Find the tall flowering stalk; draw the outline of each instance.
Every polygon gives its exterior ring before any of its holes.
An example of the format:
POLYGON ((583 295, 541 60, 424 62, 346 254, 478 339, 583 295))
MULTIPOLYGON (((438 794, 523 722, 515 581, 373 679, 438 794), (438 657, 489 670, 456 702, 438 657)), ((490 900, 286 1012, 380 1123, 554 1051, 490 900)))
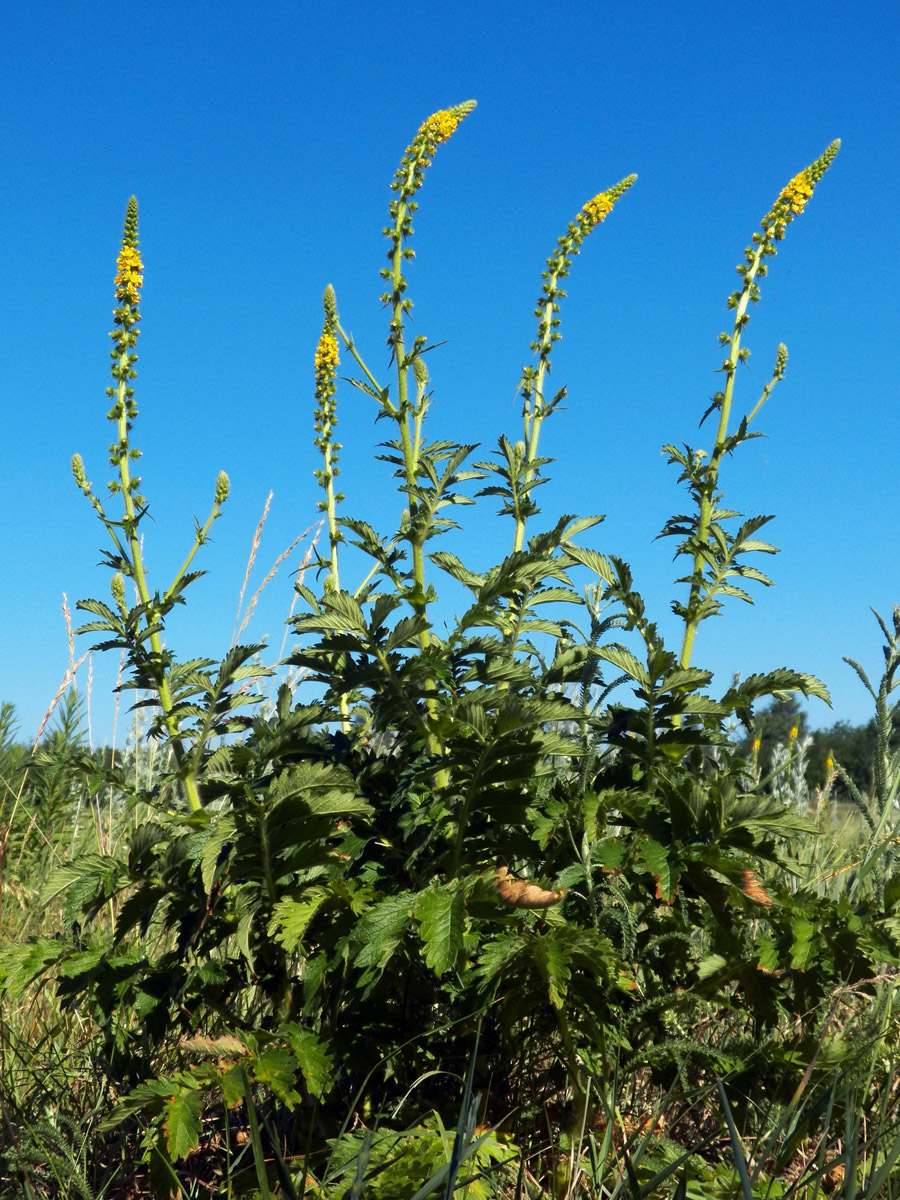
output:
POLYGON ((622 195, 636 182, 637 176, 632 174, 587 202, 569 225, 566 234, 559 238, 556 249, 547 261, 547 269, 543 274, 543 287, 535 311, 538 322, 537 338, 530 345, 538 357, 537 365, 524 368, 520 387, 523 403, 524 443, 517 448, 514 476, 516 485, 512 487, 512 510, 515 520, 514 551, 522 550, 527 516, 535 510, 529 495, 536 484, 540 466, 545 460, 538 459, 538 443, 542 423, 565 396, 565 388, 549 400, 544 395, 545 381, 550 369, 550 357, 554 344, 560 339, 558 314, 560 301, 566 294, 559 284, 568 275, 572 259, 578 254, 585 239, 594 228, 604 221, 622 195))
MULTIPOLYGON (((420 357, 427 340, 421 336, 415 337, 411 350, 407 350, 405 318, 411 312, 412 302, 406 294, 407 282, 403 273, 403 262, 414 258, 414 251, 406 244, 413 233, 412 218, 418 207, 415 197, 424 182, 425 171, 431 164, 437 148, 451 137, 460 123, 476 106, 476 101, 467 101, 450 109, 437 111, 423 123, 405 153, 391 186, 395 195, 390 204, 391 223, 383 231, 389 242, 388 265, 380 272, 388 286, 381 298, 390 309, 391 318, 388 342, 397 374, 397 405, 387 402, 384 409, 398 424, 409 507, 410 529, 415 528, 417 511, 416 489, 419 471, 424 418, 428 407, 427 375, 420 357), (415 378, 410 388, 410 371, 415 378)), ((416 612, 424 616, 426 605, 424 560, 424 535, 412 538, 413 587, 411 601, 416 612)))
POLYGON ((336 389, 336 371, 339 364, 339 351, 336 330, 337 316, 334 289, 329 285, 324 293, 323 304, 325 314, 322 331, 316 350, 314 361, 316 409, 315 414, 315 444, 322 453, 323 466, 314 473, 325 493, 325 499, 318 503, 319 510, 326 514, 330 552, 330 568, 326 586, 335 591, 340 589, 338 557, 338 547, 343 538, 338 526, 337 504, 346 497, 335 491, 334 480, 339 473, 338 456, 342 445, 332 436, 337 422, 336 389))
POLYGON ((193 544, 175 578, 162 596, 150 591, 138 528, 148 505, 140 490, 141 478, 132 474, 131 465, 142 453, 130 443, 131 426, 138 414, 133 385, 136 375, 143 268, 138 241, 138 204, 133 195, 128 202, 121 246, 116 265, 113 343, 111 372, 114 382, 106 391, 114 403, 106 416, 116 426, 116 440, 110 445, 109 462, 115 473, 108 485, 109 494, 122 497, 123 515, 118 521, 110 517, 91 488, 80 454, 73 455, 72 468, 76 483, 91 502, 107 530, 116 550, 106 558, 115 571, 110 587, 117 614, 96 602, 83 601, 78 605, 105 619, 82 627, 82 632, 101 629, 114 630, 123 639, 115 644, 129 648, 136 666, 140 661, 141 679, 156 688, 164 723, 192 812, 202 808, 193 764, 188 761, 170 681, 170 659, 161 642, 162 621, 192 577, 187 573, 198 548, 203 544, 229 493, 229 480, 224 471, 218 475, 212 509, 203 527, 198 523, 193 544), (127 608, 124 578, 132 578, 138 599, 138 609, 127 608))
MULTIPOLYGON (((464 118, 476 107, 476 101, 469 101, 431 115, 420 127, 404 155, 390 188, 395 193, 389 207, 391 223, 382 230, 389 243, 388 264, 380 273, 387 286, 380 299, 390 310, 389 345, 397 380, 396 400, 392 399, 389 387, 381 385, 362 357, 353 340, 336 317, 334 328, 363 373, 365 381, 352 381, 379 403, 382 414, 395 422, 398 428, 399 470, 409 505, 404 522, 412 553, 412 583, 406 596, 417 617, 424 618, 427 606, 424 543, 435 527, 434 512, 423 510, 419 480, 441 461, 451 459, 451 468, 441 481, 441 487, 465 477, 478 478, 476 472, 467 477, 455 472, 459 464, 451 455, 434 456, 426 466, 423 455, 423 426, 430 399, 427 389, 428 373, 422 356, 428 339, 417 336, 408 348, 405 322, 413 306, 409 298, 402 264, 415 256, 408 242, 413 233, 412 217, 419 207, 415 199, 438 147, 450 138, 464 118)), ((427 644, 428 635, 424 630, 419 638, 423 650, 427 644)), ((455 497, 452 502, 464 502, 455 497)))
MULTIPOLYGON (((316 409, 315 414, 315 444, 322 454, 323 466, 315 471, 315 476, 325 492, 325 499, 318 502, 318 507, 326 516, 329 541, 329 567, 325 585, 327 591, 338 592, 340 588, 338 549, 344 538, 338 524, 337 505, 346 497, 335 490, 334 481, 339 472, 338 459, 341 444, 334 438, 334 429, 337 424, 336 375, 339 359, 336 300, 333 287, 328 284, 323 297, 324 321, 314 359, 316 409)), ((350 712, 347 696, 343 694, 338 698, 344 732, 350 732, 350 712)))
POLYGON ((767 259, 774 256, 790 222, 802 212, 841 146, 837 139, 812 164, 793 178, 779 194, 744 253, 745 261, 736 267, 743 284, 727 300, 735 315, 732 331, 719 334, 720 345, 727 346, 727 355, 720 369, 725 376, 724 388, 714 396, 706 415, 718 409, 719 418, 715 441, 708 459, 704 452, 665 446, 671 460, 684 468, 681 479, 687 482, 698 509, 695 518, 673 517, 662 534, 686 536, 676 552, 691 557, 692 573, 680 581, 690 584, 687 603, 672 606, 685 623, 680 662, 684 669, 690 665, 697 628, 702 620, 718 611, 723 597, 731 594, 749 601, 749 595, 734 582, 735 576, 770 584, 765 574, 737 561, 739 555, 749 552, 775 553, 774 547, 751 536, 770 518, 761 516, 745 523, 734 537, 726 534, 718 522, 738 514, 719 508, 719 470, 723 457, 744 440, 760 435, 748 433, 747 427, 785 372, 787 349, 779 344, 774 370, 760 398, 733 435, 728 435, 738 364, 749 358, 749 350, 741 346, 742 333, 749 320, 749 305, 758 301, 760 294, 758 280, 767 274, 767 259))

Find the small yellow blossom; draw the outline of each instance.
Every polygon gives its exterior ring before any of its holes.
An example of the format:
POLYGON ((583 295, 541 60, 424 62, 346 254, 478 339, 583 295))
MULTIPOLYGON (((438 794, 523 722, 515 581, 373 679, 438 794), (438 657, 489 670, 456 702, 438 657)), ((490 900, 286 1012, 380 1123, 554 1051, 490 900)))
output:
POLYGON ((779 195, 778 201, 787 205, 793 213, 798 214, 802 212, 806 204, 813 194, 813 185, 807 175, 806 171, 802 171, 789 182, 779 195))
POLYGON ((139 252, 135 247, 124 245, 117 259, 117 272, 115 282, 117 300, 125 304, 137 305, 140 297, 140 292, 143 282, 143 266, 139 252))
POLYGON ((317 389, 324 383, 332 383, 339 362, 339 355, 337 338, 331 333, 323 332, 319 340, 315 354, 314 364, 317 389))
POLYGON ((758 756, 760 750, 761 744, 761 740, 758 736, 754 738, 752 745, 752 753, 754 757, 758 756))
POLYGON ((799 731, 798 726, 794 725, 789 731, 789 739, 794 742, 797 739, 799 731))
POLYGON ((612 210, 615 201, 604 191, 587 202, 576 218, 578 222, 586 225, 588 229, 593 229, 597 224, 601 223, 612 210))
POLYGON ((826 759, 825 764, 826 772, 831 773, 834 768, 834 762, 833 758, 829 755, 826 759))
POLYGON ((437 145, 441 144, 449 139, 457 127, 461 118, 448 110, 440 110, 431 116, 423 123, 418 132, 418 137, 426 137, 437 145))

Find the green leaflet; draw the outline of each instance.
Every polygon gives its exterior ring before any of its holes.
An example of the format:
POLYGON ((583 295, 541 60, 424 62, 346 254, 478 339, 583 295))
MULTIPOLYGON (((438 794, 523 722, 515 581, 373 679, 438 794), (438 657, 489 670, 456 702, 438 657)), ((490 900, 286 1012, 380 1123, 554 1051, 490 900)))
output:
POLYGON ((331 1085, 333 1077, 333 1064, 332 1057, 325 1045, 315 1034, 294 1024, 288 1024, 279 1029, 279 1036, 287 1039, 296 1064, 302 1075, 307 1088, 313 1097, 320 1098, 326 1094, 331 1085))
POLYGON ((201 1108, 201 1093, 196 1090, 179 1090, 166 1101, 164 1108, 164 1127, 167 1147, 170 1157, 174 1160, 185 1158, 199 1143, 201 1130, 200 1112, 201 1108))
POLYGON ((413 893, 406 892, 383 900, 367 911, 356 927, 354 941, 360 947, 355 956, 356 965, 362 967, 376 967, 382 971, 398 946, 411 916, 414 905, 413 893))
POLYGON ((276 904, 268 928, 269 936, 276 938, 288 952, 294 952, 300 944, 306 929, 316 912, 329 894, 324 888, 311 888, 302 899, 285 898, 276 904))
POLYGON ((573 953, 572 947, 565 939, 565 931, 551 930, 547 935, 536 937, 532 944, 532 953, 536 964, 546 984, 549 998, 554 1007, 561 1010, 564 1006, 570 978, 573 953))
POLYGON ((801 970, 805 968, 813 951, 816 938, 816 927, 805 915, 796 915, 791 922, 791 927, 793 938, 790 950, 792 968, 801 970))
POLYGON ((652 838, 642 838, 638 844, 637 851, 637 862, 645 868, 656 880, 656 896, 665 903, 670 903, 673 899, 677 888, 679 873, 670 861, 667 849, 652 838))
POLYGON ((420 923, 420 931, 425 948, 425 964, 439 976, 443 974, 453 966, 462 947, 465 918, 463 894, 459 887, 452 886, 448 888, 434 888, 422 893, 416 903, 415 914, 420 923))
POLYGON ((76 860, 52 871, 41 893, 40 904, 46 905, 74 884, 91 877, 99 884, 102 880, 107 888, 114 887, 121 871, 121 865, 115 857, 94 853, 86 853, 76 860))
POLYGON ((254 1079, 268 1088, 290 1108, 301 1102, 302 1098, 294 1086, 298 1063, 293 1050, 278 1046, 270 1046, 251 1059, 251 1066, 254 1079))

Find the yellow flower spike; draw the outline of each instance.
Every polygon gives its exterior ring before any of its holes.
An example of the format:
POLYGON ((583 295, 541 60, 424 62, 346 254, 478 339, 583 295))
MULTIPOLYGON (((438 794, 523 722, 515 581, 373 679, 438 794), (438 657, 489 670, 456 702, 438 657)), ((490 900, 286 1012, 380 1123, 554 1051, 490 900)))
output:
POLYGON ((143 266, 138 249, 125 243, 122 248, 117 260, 117 272, 115 280, 116 298, 119 303, 137 305, 140 299, 140 292, 143 282, 143 266))
POLYGON ((753 740, 752 747, 752 753, 754 757, 758 756, 761 746, 761 740, 758 736, 753 740))
MULTIPOLYGON (((836 139, 826 149, 820 157, 792 178, 788 184, 783 188, 770 211, 763 220, 762 225, 765 231, 765 239, 773 238, 779 242, 784 236, 786 227, 794 217, 802 212, 812 195, 816 185, 826 172, 840 149, 840 140, 836 139)), ((775 253, 770 243, 766 253, 775 253)), ((762 240, 763 235, 755 235, 755 240, 762 240)))
POLYGON ((830 754, 826 759, 825 764, 826 772, 830 774, 834 769, 834 761, 830 754))
MULTIPOLYGON (((424 170, 431 165, 433 155, 437 147, 449 139, 462 121, 476 106, 476 102, 471 100, 447 109, 438 111, 426 119, 419 128, 412 142, 407 148, 391 189, 398 193, 398 200, 401 205, 409 203, 424 181, 424 170)), ((400 219, 400 227, 386 231, 392 238, 399 233, 406 239, 412 234, 412 227, 407 215, 392 206, 391 216, 400 219)))
POLYGON ((423 123, 418 132, 418 137, 423 137, 433 141, 437 145, 447 141, 459 124, 463 114, 456 110, 440 110, 432 115, 423 123))
POLYGON ((793 178, 780 194, 777 203, 787 204, 791 211, 796 214, 800 214, 813 193, 813 185, 810 181, 805 170, 793 178))
POLYGON ((587 224, 592 228, 604 220, 607 215, 612 211, 613 204, 605 193, 601 193, 586 203, 576 219, 587 224))
POLYGON ((637 175, 630 175, 612 188, 598 194, 586 203, 576 217, 575 222, 583 233, 587 233, 606 219, 617 201, 634 183, 637 179, 637 175))
POLYGON ((337 366, 339 365, 339 351, 337 338, 331 332, 323 331, 318 343, 314 360, 314 365, 317 395, 324 385, 333 384, 337 366))
POLYGON ((789 738, 792 742, 796 740, 798 736, 799 731, 798 726, 794 725, 789 731, 789 738))

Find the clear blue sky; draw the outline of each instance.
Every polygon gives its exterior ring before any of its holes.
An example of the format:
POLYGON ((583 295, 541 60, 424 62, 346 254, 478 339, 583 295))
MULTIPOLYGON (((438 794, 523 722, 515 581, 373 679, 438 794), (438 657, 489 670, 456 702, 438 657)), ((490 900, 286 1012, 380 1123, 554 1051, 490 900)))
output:
MULTIPOLYGON (((869 604, 888 614, 900 598, 896 264, 900 183, 900 10, 894 2, 743 4, 599 3, 249 3, 114 5, 101 0, 34 1, 7 7, 0 50, 0 371, 6 452, 2 471, 0 697, 17 703, 23 737, 32 735, 68 664, 61 597, 108 596, 108 573, 97 565, 104 534, 69 475, 75 450, 101 492, 108 477, 107 369, 115 261, 127 197, 138 195, 145 274, 135 436, 152 517, 144 537, 155 584, 165 586, 191 541, 193 516, 205 517, 219 468, 229 472, 233 494, 200 565, 208 570, 168 634, 180 656, 220 656, 227 646, 251 538, 269 488, 275 492, 251 590, 277 555, 315 520, 312 367, 324 284, 335 284, 342 318, 370 359, 386 373, 385 316, 378 302, 389 182, 405 147, 429 113, 473 97, 480 106, 438 153, 422 193, 410 279, 417 331, 445 344, 429 358, 435 393, 432 434, 493 446, 499 433, 519 434, 518 376, 528 357, 542 267, 560 232, 586 199, 634 171, 638 180, 572 267, 552 383, 568 386, 568 407, 546 425, 542 449, 558 461, 541 496, 547 523, 561 511, 607 513, 594 544, 628 559, 651 610, 674 643, 672 544, 652 540, 683 499, 659 449, 667 441, 707 445, 713 430, 696 424, 718 382, 718 332, 730 327, 725 303, 743 247, 783 185, 838 136, 844 147, 774 260, 745 341, 753 353, 740 398, 752 407, 782 339, 790 351, 788 372, 759 421, 769 440, 752 443, 724 471, 726 500, 738 510, 778 514, 768 533, 783 552, 765 563, 777 584, 702 628, 694 661, 729 676, 784 665, 818 674, 833 691, 833 712, 814 702, 812 724, 868 720, 871 708, 842 654, 880 670, 879 636, 869 604)), ((392 530, 400 501, 372 449, 386 432, 365 397, 345 386, 339 396, 346 510, 392 530)), ((464 510, 469 535, 452 547, 484 566, 508 551, 512 530, 485 511, 464 510)), ((280 647, 297 552, 266 591, 248 633, 280 647)), ((110 737, 115 662, 93 664, 93 739, 110 737)))

